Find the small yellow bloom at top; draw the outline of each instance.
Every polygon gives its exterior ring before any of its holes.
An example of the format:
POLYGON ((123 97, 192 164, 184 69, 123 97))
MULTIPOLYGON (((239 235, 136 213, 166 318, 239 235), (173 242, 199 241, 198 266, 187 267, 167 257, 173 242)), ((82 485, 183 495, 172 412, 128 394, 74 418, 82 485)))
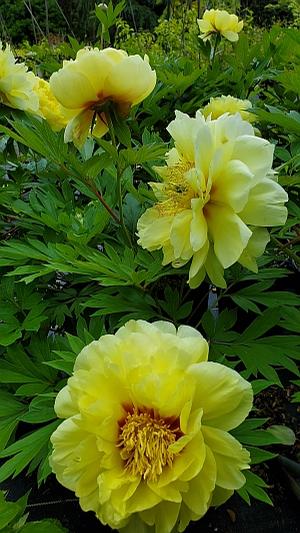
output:
POLYGON ((243 28, 243 21, 239 21, 237 16, 234 14, 229 14, 226 10, 211 9, 204 12, 202 19, 197 19, 198 24, 202 35, 199 37, 205 41, 209 39, 213 34, 218 33, 230 41, 233 42, 237 41, 239 37, 238 34, 243 28))
POLYGON ((75 113, 70 110, 63 107, 58 101, 53 94, 50 87, 49 82, 41 78, 36 77, 36 82, 35 91, 38 96, 39 100, 39 104, 38 115, 45 119, 49 124, 54 131, 59 131, 64 128, 65 128, 67 124, 74 115, 75 113))
POLYGON ((38 97, 34 91, 35 81, 35 75, 31 72, 27 72, 27 67, 22 63, 16 63, 16 60, 8 44, 7 43, 5 49, 2 49, 2 43, 0 40, 0 103, 13 108, 35 112, 38 108, 38 97))
POLYGON ((220 505, 245 483, 244 469, 249 469, 250 454, 229 432, 245 420, 251 408, 253 395, 251 385, 235 371, 218 363, 208 361, 208 344, 198 331, 188 326, 180 326, 177 331, 172 323, 160 321, 152 323, 130 320, 113 335, 105 335, 85 347, 77 357, 73 374, 55 400, 55 410, 58 416, 64 419, 52 435, 53 452, 50 459, 52 469, 61 484, 76 493, 83 511, 94 511, 101 522, 121 531, 139 533, 147 529, 146 524, 155 526, 156 533, 183 532, 190 521, 200 519, 211 505, 220 505))
POLYGON ((216 119, 225 113, 232 115, 239 113, 243 119, 249 122, 253 122, 255 119, 255 115, 246 111, 252 108, 252 103, 248 100, 242 100, 229 95, 227 96, 223 95, 219 97, 211 97, 209 102, 201 111, 206 119, 209 115, 212 119, 216 119))
POLYGON ((117 112, 122 115, 127 115, 131 107, 139 103, 147 97, 154 88, 156 81, 156 74, 149 64, 148 55, 143 59, 138 55, 128 56, 125 51, 109 48, 102 50, 85 48, 78 51, 76 60, 64 61, 63 68, 50 77, 50 86, 54 95, 63 106, 72 110, 77 110, 75 117, 68 123, 65 133, 65 142, 73 141, 78 147, 82 145, 93 128, 92 134, 97 137, 103 136, 108 130, 106 111, 105 107, 110 103, 114 105, 117 112))

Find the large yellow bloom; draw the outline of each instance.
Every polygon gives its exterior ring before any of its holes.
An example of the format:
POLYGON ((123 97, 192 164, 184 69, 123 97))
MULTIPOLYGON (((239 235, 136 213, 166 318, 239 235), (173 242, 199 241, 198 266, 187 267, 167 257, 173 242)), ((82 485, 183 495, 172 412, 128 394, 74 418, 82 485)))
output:
POLYGON ((180 326, 177 332, 173 325, 167 322, 150 323, 131 320, 114 335, 106 335, 84 348, 77 358, 73 375, 57 396, 55 407, 58 416, 65 419, 53 434, 51 440, 54 447, 50 462, 59 482, 76 493, 84 511, 94 510, 101 522, 113 528, 135 532, 144 531, 143 525, 155 526, 155 533, 170 533, 176 524, 177 531, 184 531, 190 520, 196 520, 204 515, 210 505, 218 505, 227 499, 246 482, 241 470, 249 468, 249 454, 229 432, 244 420, 252 406, 252 386, 233 370, 217 363, 207 362, 208 345, 199 332, 189 326, 180 326))
POLYGON ((239 21, 237 16, 234 14, 229 14, 226 10, 211 9, 204 12, 202 19, 197 19, 200 31, 203 34, 199 36, 205 41, 208 40, 213 34, 217 33, 221 35, 230 41, 233 42, 237 41, 239 37, 238 34, 243 28, 243 21, 239 21))
POLYGON ((206 119, 210 115, 212 119, 216 119, 220 116, 225 113, 232 114, 240 113, 241 117, 249 122, 253 122, 255 119, 255 115, 248 112, 247 110, 252 108, 252 103, 248 100, 242 100, 229 95, 227 96, 223 95, 219 97, 211 97, 209 102, 201 111, 206 119))
POLYGON ((269 239, 268 231, 265 227, 285 224, 288 210, 283 205, 288 199, 287 194, 275 180, 271 170, 274 147, 267 140, 256 137, 252 126, 241 118, 240 114, 232 115, 224 114, 215 120, 205 119, 199 111, 194 119, 177 110, 176 118, 167 128, 175 142, 175 146, 167 155, 167 166, 155 169, 163 179, 163 183, 150 183, 159 202, 144 213, 138 221, 139 244, 150 251, 163 248, 164 264, 172 263, 173 267, 180 267, 192 259, 189 274, 190 287, 196 287, 203 281, 206 272, 214 285, 222 287, 226 286, 223 276, 224 269, 238 261, 252 270, 257 271, 255 258, 262 254, 269 239))
POLYGON ((53 94, 50 87, 49 83, 43 79, 36 77, 36 81, 35 92, 37 93, 39 100, 39 105, 38 114, 48 122, 54 131, 59 131, 64 128, 76 112, 69 109, 64 108, 58 101, 53 94))
POLYGON ((102 137, 108 130, 104 106, 109 102, 113 102, 119 113, 126 114, 132 105, 136 105, 148 96, 154 88, 156 81, 156 73, 151 69, 147 56, 143 59, 138 55, 128 56, 125 51, 108 48, 103 50, 86 48, 78 51, 75 61, 64 61, 63 68, 51 76, 50 81, 51 90, 59 102, 67 109, 78 110, 76 115, 69 123, 65 132, 65 142, 72 141, 79 146, 83 144, 92 127, 94 136, 102 137))
POLYGON ((7 43, 5 49, 2 49, 2 43, 0 40, 0 103, 16 109, 27 110, 34 112, 38 109, 38 97, 34 91, 35 81, 35 75, 31 72, 27 72, 27 67, 22 63, 17 63, 11 50, 9 45, 7 43))

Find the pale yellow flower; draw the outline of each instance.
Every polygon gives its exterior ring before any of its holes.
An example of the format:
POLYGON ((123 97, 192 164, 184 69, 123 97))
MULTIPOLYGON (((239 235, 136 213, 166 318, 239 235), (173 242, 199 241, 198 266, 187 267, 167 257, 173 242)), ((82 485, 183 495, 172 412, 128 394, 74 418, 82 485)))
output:
POLYGON ((72 141, 79 146, 83 143, 93 127, 93 135, 101 138, 108 130, 106 112, 105 108, 109 102, 113 103, 119 114, 126 115, 131 106, 138 104, 150 94, 156 84, 156 73, 151 69, 147 55, 143 59, 138 55, 128 56, 125 51, 108 48, 103 50, 86 48, 78 51, 75 61, 64 61, 63 68, 51 76, 50 81, 51 90, 61 105, 69 109, 77 110, 75 117, 68 123, 65 133, 65 142, 72 141))
POLYGON ((46 81, 40 78, 36 77, 35 93, 37 93, 39 100, 39 105, 38 114, 48 122, 51 127, 54 131, 59 131, 64 128, 74 115, 74 111, 64 108, 57 100, 53 94, 50 87, 49 82, 46 81))
POLYGON ((196 520, 205 514, 210 505, 218 505, 228 499, 234 490, 243 486, 245 479, 241 470, 249 468, 249 454, 229 432, 243 421, 252 407, 252 386, 235 371, 215 362, 207 362, 208 345, 199 332, 189 326, 180 326, 177 331, 171 323, 137 321, 131 320, 114 335, 106 335, 84 348, 76 359, 73 375, 56 398, 55 409, 58 416, 65 419, 52 435, 53 451, 50 462, 59 482, 77 494, 82 510, 95 512, 103 524, 108 524, 111 528, 134 532, 144 531, 145 525, 154 526, 156 533, 170 533, 174 529, 183 532, 190 520, 196 520))
POLYGON ((157 204, 147 210, 138 221, 139 244, 150 251, 162 248, 164 255, 163 264, 171 263, 175 267, 180 267, 190 261, 189 282, 191 287, 196 287, 203 281, 206 272, 214 285, 222 287, 227 286, 223 277, 224 270, 238 261, 252 270, 257 271, 255 258, 262 254, 269 238, 266 227, 284 225, 288 212, 284 204, 288 198, 286 193, 276 181, 272 172, 272 166, 274 146, 264 139, 256 137, 252 125, 241 118, 240 114, 232 115, 224 114, 215 120, 207 119, 198 111, 194 119, 177 110, 176 118, 167 128, 176 143, 167 155, 167 166, 155 169, 163 179, 163 183, 150 183, 158 200, 157 204))
POLYGON ((243 21, 239 21, 237 16, 234 14, 229 14, 226 10, 211 9, 204 12, 202 19, 197 19, 197 20, 201 34, 200 36, 203 41, 210 39, 213 34, 217 33, 221 35, 230 41, 233 42, 237 41, 239 37, 238 34, 243 28, 243 21))
POLYGON ((38 98, 34 91, 35 81, 35 75, 31 72, 27 72, 27 67, 22 63, 17 63, 11 50, 9 45, 7 43, 5 49, 2 48, 2 43, 0 40, 0 103, 16 109, 27 110, 34 112, 38 109, 38 98))
POLYGON ((206 119, 210 115, 212 119, 216 119, 220 116, 225 113, 232 114, 240 113, 241 117, 249 122, 253 122, 255 119, 255 115, 246 111, 252 108, 252 103, 248 100, 244 100, 233 97, 229 95, 227 96, 223 95, 219 97, 211 97, 209 102, 201 111, 206 119))

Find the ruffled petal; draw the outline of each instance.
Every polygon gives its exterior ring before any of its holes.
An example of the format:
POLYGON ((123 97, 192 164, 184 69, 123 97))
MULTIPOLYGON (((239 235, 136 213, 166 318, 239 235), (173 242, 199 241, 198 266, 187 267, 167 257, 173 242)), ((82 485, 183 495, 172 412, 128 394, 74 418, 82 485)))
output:
POLYGON ((205 263, 205 269, 207 274, 213 285, 222 288, 226 288, 226 282, 224 278, 224 270, 214 251, 212 246, 210 245, 205 263))
POLYGON ((151 251, 161 248, 164 244, 168 242, 170 238, 170 233, 173 220, 173 216, 168 216, 160 217, 157 209, 154 207, 146 210, 144 214, 139 219, 137 224, 138 236, 139 237, 138 244, 151 251))
POLYGON ((288 199, 288 195, 284 190, 277 182, 267 178, 265 178, 250 191, 248 202, 243 210, 240 214, 241 219, 247 224, 250 224, 256 226, 277 226, 282 225, 286 222, 287 216, 287 208, 283 205, 288 199))
POLYGON ((182 495, 183 501, 190 510, 197 515, 198 519, 202 517, 207 512, 210 502, 213 489, 214 491, 217 476, 216 463, 214 456, 210 449, 206 445, 206 457, 202 468, 198 475, 193 478, 189 483, 189 490, 182 495))
POLYGON ((105 84, 105 91, 107 96, 111 96, 112 100, 119 102, 127 102, 131 105, 135 105, 142 101, 151 93, 155 86, 156 82, 156 74, 154 70, 152 70, 149 64, 148 56, 145 56, 144 60, 138 55, 133 55, 125 58, 118 64, 113 67, 110 72, 105 84))
POLYGON ((266 246, 270 240, 270 236, 268 231, 266 228, 252 227, 252 234, 248 242, 247 246, 241 255, 238 261, 241 264, 245 267, 254 272, 258 272, 258 266, 257 268, 256 258, 261 256, 264 253, 266 246))
POLYGON ((191 203, 192 213, 192 218, 190 224, 190 244, 194 252, 199 251, 205 245, 207 238, 207 225, 205 217, 203 213, 203 205, 201 199, 192 199, 191 203))
POLYGON ((229 490, 236 490, 242 487, 245 483, 245 477, 240 470, 249 469, 250 455, 248 451, 242 447, 240 443, 230 434, 221 430, 203 425, 202 431, 206 445, 210 448, 213 453, 216 462, 217 470, 217 474, 216 485, 229 490))
POLYGON ((240 217, 236 215, 232 209, 216 204, 208 204, 205 209, 205 213, 210 234, 214 243, 214 249, 216 256, 224 268, 227 268, 237 261, 246 247, 252 233, 251 231, 241 219, 240 217))
POLYGON ((188 370, 189 375, 193 376, 196 381, 196 385, 193 400, 193 406, 196 408, 202 407, 203 411, 202 421, 204 425, 215 427, 227 431, 237 427, 246 417, 249 413, 251 409, 253 401, 253 393, 251 385, 235 371, 218 363, 210 362, 191 365, 188 370))
POLYGON ((198 121, 194 118, 189 117, 188 115, 179 111, 175 111, 176 118, 171 122, 167 128, 167 130, 175 141, 175 146, 178 152, 188 161, 194 161, 194 140, 196 136, 198 128, 198 121))
POLYGON ((249 169, 253 173, 254 179, 254 184, 266 177, 267 174, 271 171, 273 159, 274 146, 265 139, 251 135, 241 135, 235 142, 232 155, 232 158, 242 161, 249 169))
POLYGON ((250 189, 252 185, 253 174, 245 164, 238 160, 231 160, 223 169, 218 178, 214 180, 211 192, 211 201, 229 205, 237 214, 243 209, 247 202, 250 189))
POLYGON ((173 248, 174 254, 174 259, 180 258, 184 260, 189 260, 192 254, 192 251, 190 242, 190 238, 192 219, 192 214, 191 210, 184 210, 176 215, 173 219, 170 232, 170 242, 173 248))

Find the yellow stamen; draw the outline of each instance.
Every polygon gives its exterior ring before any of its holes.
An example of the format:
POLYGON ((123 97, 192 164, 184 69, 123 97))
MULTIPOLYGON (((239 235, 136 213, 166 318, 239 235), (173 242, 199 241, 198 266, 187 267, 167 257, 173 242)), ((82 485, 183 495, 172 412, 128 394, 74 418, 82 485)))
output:
POLYGON ((162 472, 165 466, 171 466, 175 455, 169 448, 177 439, 181 434, 179 426, 179 421, 170 420, 155 416, 152 410, 141 410, 134 407, 133 412, 128 412, 127 416, 120 426, 120 431, 118 445, 125 469, 130 475, 139 476, 150 481, 156 481, 162 472))
POLYGON ((160 215, 164 216, 167 215, 173 215, 185 209, 189 209, 191 204, 191 200, 197 195, 184 175, 192 168, 192 164, 186 162, 184 163, 178 163, 178 164, 168 168, 167 173, 166 182, 163 191, 165 195, 166 199, 156 205, 160 215))

